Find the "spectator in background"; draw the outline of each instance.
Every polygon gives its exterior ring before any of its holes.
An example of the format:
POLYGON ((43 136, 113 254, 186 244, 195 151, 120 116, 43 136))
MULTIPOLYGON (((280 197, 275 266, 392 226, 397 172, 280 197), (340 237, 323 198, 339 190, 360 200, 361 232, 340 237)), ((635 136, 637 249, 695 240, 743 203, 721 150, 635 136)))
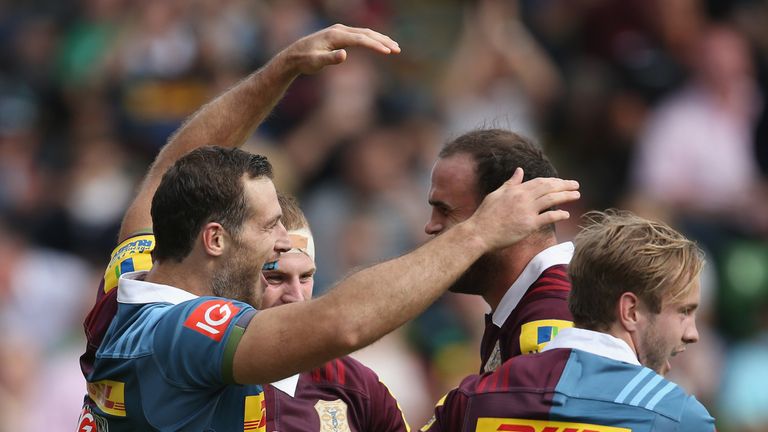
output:
MULTIPOLYGON (((713 225, 736 228, 745 233, 766 233, 768 229, 768 196, 761 186, 762 181, 753 151, 752 137, 759 106, 749 47, 744 37, 731 27, 724 25, 711 25, 703 33, 693 60, 693 77, 686 87, 671 96, 653 111, 641 136, 634 165, 634 188, 645 204, 657 205, 673 219, 704 221, 713 225)), ((708 245, 718 251, 722 245, 708 245)))
POLYGON ((548 57, 518 18, 518 1, 480 0, 469 5, 464 14, 461 35, 456 50, 448 64, 440 89, 440 103, 445 113, 449 136, 454 136, 482 126, 488 127, 487 122, 504 122, 504 126, 528 136, 537 136, 540 118, 560 92, 561 83, 558 72, 548 57))

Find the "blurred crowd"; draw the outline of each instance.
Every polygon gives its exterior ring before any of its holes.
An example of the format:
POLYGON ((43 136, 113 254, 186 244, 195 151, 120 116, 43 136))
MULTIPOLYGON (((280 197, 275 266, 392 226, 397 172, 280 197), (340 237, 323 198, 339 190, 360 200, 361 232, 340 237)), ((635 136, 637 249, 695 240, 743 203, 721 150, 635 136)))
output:
MULTIPOLYGON (((428 239, 422 230, 430 212, 426 200, 431 166, 443 142, 477 127, 505 127, 535 138, 564 176, 582 182, 582 200, 569 208, 573 219, 557 228, 563 241, 578 232, 578 215, 588 210, 621 207, 666 220, 697 241, 707 253, 703 302, 699 319, 700 342, 676 359, 671 378, 696 395, 718 418, 720 431, 768 431, 768 189, 768 2, 761 0, 388 0, 66 0, 0 1, 0 330, 0 432, 21 429, 61 431, 74 429, 85 388, 76 360, 83 350, 82 320, 95 298, 98 282, 115 242, 120 219, 144 170, 168 137, 194 109, 253 70, 290 42, 335 22, 373 28, 397 39, 404 52, 395 58, 356 53, 341 66, 299 79, 245 148, 268 155, 275 166, 277 187, 298 196, 314 230, 317 253, 316 291, 326 289, 352 269, 401 254, 428 239)), ((435 401, 462 376, 478 371, 483 300, 448 294, 419 318, 356 356, 377 371, 399 399, 412 426, 424 424, 435 401)))

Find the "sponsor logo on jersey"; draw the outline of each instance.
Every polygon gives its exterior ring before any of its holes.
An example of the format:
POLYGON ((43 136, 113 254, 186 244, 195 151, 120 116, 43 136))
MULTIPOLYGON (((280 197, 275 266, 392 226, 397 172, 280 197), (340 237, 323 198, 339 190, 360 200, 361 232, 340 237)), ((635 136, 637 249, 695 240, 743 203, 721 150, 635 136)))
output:
POLYGON ((632 432, 632 429, 614 427, 583 423, 561 422, 545 420, 538 420, 494 418, 479 418, 477 423, 476 432, 632 432))
POLYGON ((231 302, 224 300, 209 300, 198 305, 184 323, 184 326, 208 337, 218 342, 220 342, 229 323, 240 309, 231 302))
POLYGON ((337 399, 338 400, 330 401, 318 400, 314 407, 317 412, 320 422, 320 432, 350 432, 350 428, 348 424, 348 413, 346 403, 337 399))
POLYGON ((522 354, 528 354, 540 352, 546 345, 550 341, 557 335, 559 331, 565 328, 573 327, 573 323, 565 320, 539 320, 526 323, 522 325, 520 336, 520 349, 522 354))
POLYGON ((123 417, 126 416, 126 411, 124 393, 124 382, 108 380, 87 383, 87 388, 89 396, 103 412, 111 415, 123 417))
POLYGON ((266 432, 266 403, 264 398, 264 394, 263 392, 257 395, 246 396, 245 401, 244 424, 244 432, 266 432))
POLYGON ((125 241, 116 247, 112 254, 110 262, 104 274, 104 292, 107 293, 116 287, 119 279, 122 274, 135 271, 151 269, 152 265, 151 253, 155 245, 155 240, 153 235, 140 235, 142 236, 133 237, 125 241))
POLYGON ((106 419, 92 412, 90 406, 84 405, 79 418, 78 423, 77 432, 108 432, 108 427, 106 419))

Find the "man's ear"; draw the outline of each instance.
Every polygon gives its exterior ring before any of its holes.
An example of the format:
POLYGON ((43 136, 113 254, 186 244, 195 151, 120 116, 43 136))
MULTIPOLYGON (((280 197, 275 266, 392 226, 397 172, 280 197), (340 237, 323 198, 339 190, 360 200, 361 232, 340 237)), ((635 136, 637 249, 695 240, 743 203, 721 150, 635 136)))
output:
POLYGON ((617 315, 618 321, 625 330, 629 332, 633 332, 637 330, 639 322, 642 314, 640 300, 634 293, 626 292, 620 296, 617 306, 617 315))
POLYGON ((206 254, 213 256, 221 256, 223 253, 229 239, 227 231, 223 227, 222 225, 216 222, 209 222, 203 226, 201 236, 203 249, 206 254))

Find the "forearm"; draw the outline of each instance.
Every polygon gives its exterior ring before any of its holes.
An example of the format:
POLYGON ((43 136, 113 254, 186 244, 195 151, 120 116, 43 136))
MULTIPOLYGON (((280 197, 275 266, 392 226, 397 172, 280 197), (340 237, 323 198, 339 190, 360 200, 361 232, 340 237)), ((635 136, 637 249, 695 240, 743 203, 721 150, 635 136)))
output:
POLYGON ((183 155, 197 148, 207 145, 216 145, 226 147, 236 147, 243 144, 277 103, 298 74, 295 70, 290 69, 282 56, 278 55, 265 66, 242 80, 236 85, 202 107, 186 121, 182 127, 174 134, 158 156, 154 169, 164 172, 164 164, 170 164, 183 155))
POLYGON ((347 354, 371 343, 414 317, 440 296, 459 275, 487 249, 480 240, 470 235, 461 224, 405 256, 368 268, 345 279, 327 294, 315 300, 281 306, 263 311, 254 317, 238 347, 235 359, 235 379, 241 383, 258 383, 271 382, 300 371, 308 370, 324 362, 347 354))
POLYGON ((133 204, 126 213, 120 233, 120 240, 138 230, 151 228, 150 210, 152 197, 167 169, 177 160, 190 151, 206 145, 217 145, 225 147, 234 147, 242 145, 280 99, 298 73, 289 67, 281 56, 277 56, 269 64, 245 78, 236 85, 202 107, 194 114, 178 129, 161 150, 145 177, 133 204))
POLYGON ((355 273, 341 282, 326 295, 318 299, 326 308, 335 305, 343 310, 344 319, 339 323, 342 327, 339 331, 344 334, 348 345, 353 350, 369 344, 413 318, 433 302, 475 261, 487 250, 482 241, 472 235, 466 224, 460 224, 408 254, 355 273))

